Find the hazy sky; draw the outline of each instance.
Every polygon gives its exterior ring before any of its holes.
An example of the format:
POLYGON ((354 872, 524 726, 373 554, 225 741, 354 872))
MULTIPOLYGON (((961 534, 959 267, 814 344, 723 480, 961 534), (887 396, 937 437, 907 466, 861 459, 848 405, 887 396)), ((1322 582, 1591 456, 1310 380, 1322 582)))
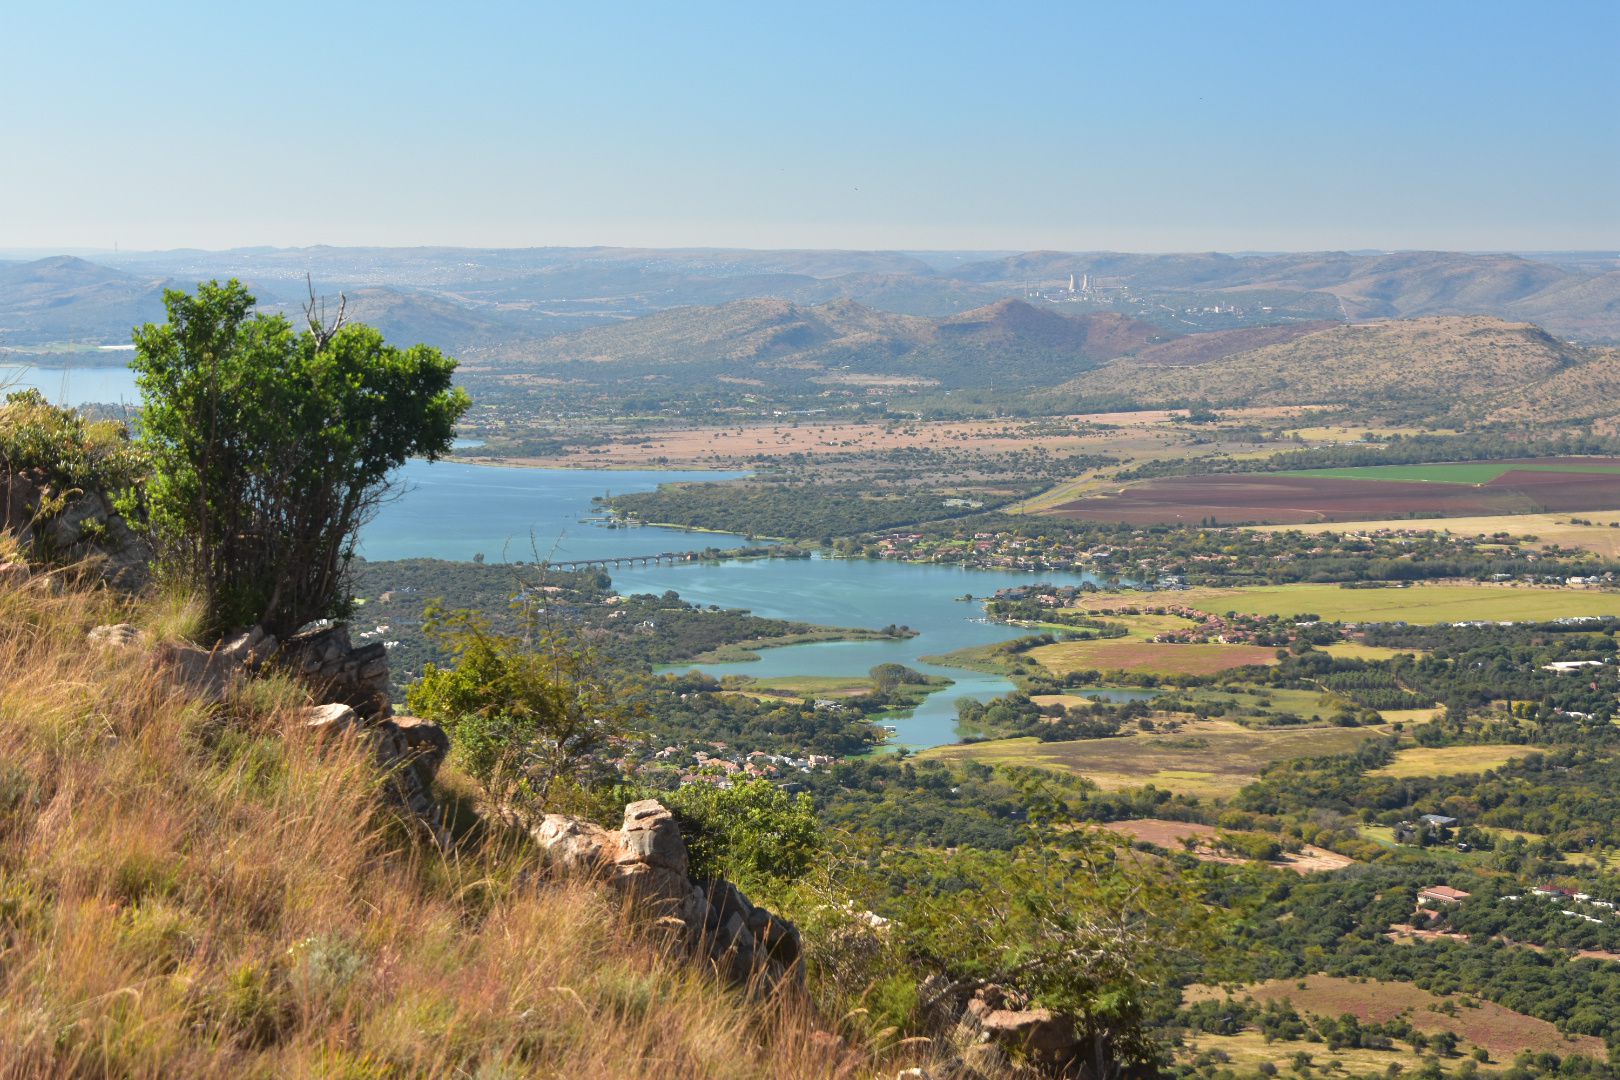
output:
POLYGON ((1620 246, 1620 1, 1278 0, 1274 2, 696 3, 210 3, 8 3, 0 36, 0 248, 375 244, 562 245, 1189 250, 1358 248, 1591 249, 1620 246))

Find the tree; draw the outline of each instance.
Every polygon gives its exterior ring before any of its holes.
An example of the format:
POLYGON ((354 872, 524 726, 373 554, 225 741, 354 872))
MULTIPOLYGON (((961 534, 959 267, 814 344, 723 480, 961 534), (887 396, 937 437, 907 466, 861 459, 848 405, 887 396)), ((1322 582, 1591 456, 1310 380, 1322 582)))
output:
POLYGON ((884 663, 871 668, 869 672, 878 693, 888 695, 904 685, 924 683, 924 678, 919 673, 899 663, 884 663))
POLYGON ((727 878, 749 888, 767 887, 771 879, 794 881, 806 873, 820 845, 816 819, 808 794, 793 796, 765 780, 753 780, 722 789, 703 784, 688 785, 667 796, 670 807, 679 818, 690 856, 692 877, 701 880, 727 878))
POLYGON ((377 330, 358 324, 322 324, 312 300, 300 333, 283 316, 252 312, 255 300, 238 281, 200 283, 195 295, 165 291, 168 322, 136 329, 134 367, 144 401, 139 443, 152 462, 145 507, 162 566, 202 588, 213 630, 258 623, 280 637, 312 620, 345 613, 345 577, 359 530, 374 514, 389 487, 388 474, 414 455, 433 460, 449 450, 456 423, 471 403, 463 391, 450 385, 456 362, 424 344, 402 350, 386 344, 377 330))
POLYGON ((453 668, 427 663, 419 680, 408 689, 408 708, 416 715, 440 723, 450 736, 458 764, 481 788, 493 805, 521 810, 556 804, 558 799, 592 787, 595 779, 587 775, 595 754, 621 732, 627 688, 605 679, 588 655, 557 635, 543 633, 534 647, 519 638, 492 632, 485 618, 466 611, 445 613, 430 605, 425 618, 427 632, 456 657, 453 668))

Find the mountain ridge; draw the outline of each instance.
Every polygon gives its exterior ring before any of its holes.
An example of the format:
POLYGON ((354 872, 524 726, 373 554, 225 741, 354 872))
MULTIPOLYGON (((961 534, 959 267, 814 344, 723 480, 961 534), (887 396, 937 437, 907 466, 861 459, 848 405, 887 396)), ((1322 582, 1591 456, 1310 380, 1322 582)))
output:
POLYGON ((793 380, 828 371, 924 376, 954 385, 994 385, 997 380, 1058 382, 1063 371, 1076 372, 1125 354, 1164 336, 1151 325, 1111 312, 1074 317, 1037 309, 1022 301, 1008 299, 956 315, 935 319, 880 311, 845 298, 812 307, 777 299, 756 299, 699 309, 677 309, 612 326, 593 328, 540 341, 522 360, 504 364, 503 369, 552 371, 586 364, 656 372, 674 367, 793 380))
POLYGON ((1419 318, 1332 326, 1239 352, 1176 366, 1153 362, 1153 355, 1126 357, 1070 381, 1059 392, 1107 400, 1126 398, 1142 406, 1194 403, 1211 407, 1246 405, 1327 405, 1414 410, 1430 415, 1508 409, 1513 398, 1560 379, 1567 383, 1580 369, 1602 358, 1602 352, 1570 346, 1534 324, 1477 316, 1427 316, 1419 318))

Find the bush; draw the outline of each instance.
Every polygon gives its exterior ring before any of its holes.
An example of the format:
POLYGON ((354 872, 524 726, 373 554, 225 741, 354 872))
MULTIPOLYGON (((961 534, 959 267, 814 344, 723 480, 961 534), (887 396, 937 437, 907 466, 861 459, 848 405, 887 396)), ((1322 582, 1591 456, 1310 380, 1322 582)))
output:
POLYGON ((345 578, 359 530, 379 505, 390 472, 414 455, 432 460, 449 451, 456 423, 471 402, 450 384, 455 362, 423 344, 404 350, 387 345, 376 330, 359 325, 325 327, 314 321, 299 334, 284 317, 250 313, 255 299, 235 281, 202 283, 194 296, 166 290, 167 323, 136 329, 134 368, 144 401, 139 444, 153 463, 147 494, 151 528, 167 567, 203 590, 213 630, 258 623, 282 637, 312 620, 345 613, 345 578))
POLYGON ((768 884, 771 879, 792 880, 805 874, 819 848, 818 827, 808 795, 791 796, 767 781, 757 780, 723 789, 700 783, 686 786, 668 796, 669 806, 679 819, 687 843, 692 877, 699 880, 728 879, 746 887, 768 884))
POLYGON ((428 663, 408 692, 407 707, 418 716, 439 722, 450 736, 456 760, 493 803, 550 806, 564 786, 589 786, 584 775, 595 753, 623 728, 618 703, 626 697, 622 688, 609 685, 595 669, 590 657, 563 639, 547 635, 532 647, 520 639, 492 632, 483 618, 465 612, 448 614, 428 608, 426 630, 457 659, 450 669, 428 663))

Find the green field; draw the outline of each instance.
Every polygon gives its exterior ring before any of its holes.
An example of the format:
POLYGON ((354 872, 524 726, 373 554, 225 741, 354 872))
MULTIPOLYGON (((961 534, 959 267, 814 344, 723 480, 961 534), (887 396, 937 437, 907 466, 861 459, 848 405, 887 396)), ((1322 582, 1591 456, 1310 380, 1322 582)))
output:
POLYGON ((1083 775, 1108 791, 1131 789, 1149 784, 1177 793, 1204 798, 1229 797, 1258 777, 1262 765, 1289 758, 1349 752, 1371 737, 1388 734, 1387 728, 1291 727, 1254 730, 1226 720, 1190 721, 1174 732, 1138 733, 1120 737, 1044 743, 1032 737, 996 740, 938 747, 922 752, 918 759, 971 760, 1004 765, 1029 765, 1083 775))
POLYGON ((729 676, 722 683, 730 688, 734 682, 736 688, 752 693, 796 697, 818 697, 827 698, 857 696, 872 692, 874 686, 871 678, 835 676, 790 676, 762 679, 734 676, 729 676))
POLYGON ((1465 584, 1422 584, 1404 588, 1346 589, 1330 583, 1229 588, 1195 588, 1175 594, 1177 602, 1216 614, 1232 611, 1287 617, 1310 613, 1324 620, 1426 623, 1469 621, 1542 621, 1571 616, 1620 615, 1620 593, 1567 588, 1465 584))
POLYGON ((1620 465, 1600 464, 1534 464, 1499 462, 1460 462, 1448 463, 1347 467, 1290 471, 1278 474, 1289 476, 1435 483, 1465 485, 1478 485, 1488 483, 1509 472, 1520 471, 1620 474, 1620 465))
POLYGON ((1248 726, 1266 726, 1264 721, 1279 714, 1291 714, 1306 720, 1331 716, 1340 706, 1350 704, 1345 698, 1317 689, 1282 689, 1239 684, 1220 688, 1204 687, 1181 691, 1168 691, 1155 700, 1155 707, 1171 712, 1190 712, 1200 707, 1230 709, 1225 716, 1248 726))
POLYGON ((1515 758, 1523 757, 1532 752, 1531 748, 1515 745, 1459 745, 1444 747, 1415 747, 1398 751, 1392 763, 1376 770, 1371 774, 1395 777, 1426 777, 1477 773, 1496 768, 1515 758))

